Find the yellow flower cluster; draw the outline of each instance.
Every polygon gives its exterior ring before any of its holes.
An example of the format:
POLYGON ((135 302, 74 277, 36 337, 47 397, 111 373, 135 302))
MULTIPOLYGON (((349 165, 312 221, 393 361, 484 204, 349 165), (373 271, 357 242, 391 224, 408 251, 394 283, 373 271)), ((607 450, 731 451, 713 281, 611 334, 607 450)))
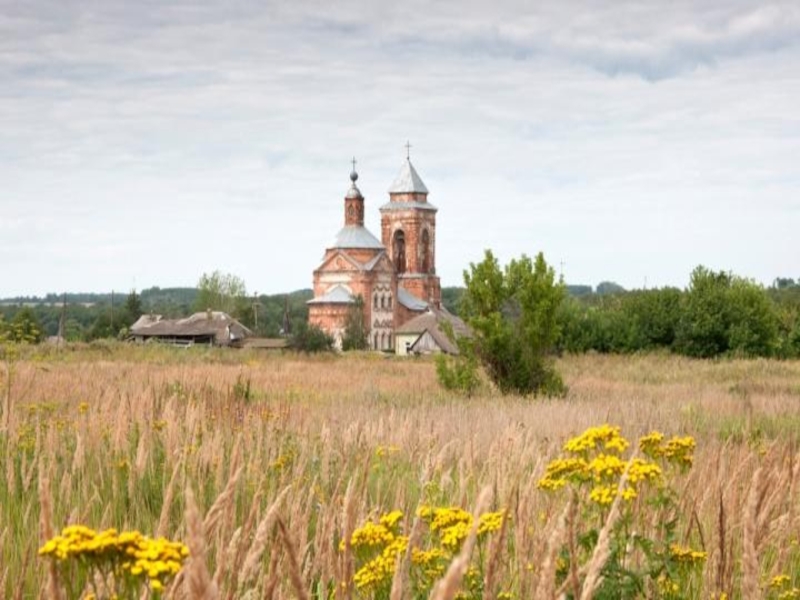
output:
POLYGON ((573 481, 577 483, 588 481, 590 477, 588 471, 588 462, 582 458, 559 458, 553 460, 547 465, 544 476, 538 483, 538 487, 547 490, 557 490, 565 486, 568 481, 573 481))
POLYGON ((451 554, 439 548, 433 548, 429 550, 423 550, 413 547, 411 557, 412 564, 421 568, 423 573, 428 579, 433 580, 437 579, 444 574, 445 566, 449 561, 451 554))
POLYGON ((358 589, 370 588, 374 588, 391 581, 395 571, 398 559, 406 550, 408 546, 408 537, 404 536, 397 536, 389 542, 379 555, 369 561, 356 572, 354 576, 354 581, 358 589))
POLYGON ((778 600, 791 600, 800 599, 800 588, 794 587, 790 587, 791 579, 789 575, 784 574, 780 574, 773 577, 769 584, 770 589, 776 592, 780 592, 778 596, 777 595, 778 600))
POLYGON ((779 589, 785 587, 790 581, 790 577, 785 574, 781 574, 774 576, 770 582, 769 587, 773 589, 779 589))
POLYGON ((587 429, 581 435, 571 439, 564 446, 564 451, 576 454, 584 454, 590 451, 599 450, 603 450, 621 453, 625 451, 630 444, 627 440, 620 435, 620 428, 606 424, 600 426, 587 429))
POLYGON ((478 530, 477 531, 478 536, 498 531, 502 526, 505 515, 505 510, 500 511, 484 513, 479 518, 478 530))
POLYGON ((639 439, 639 447, 644 454, 652 458, 662 458, 670 462, 683 467, 691 467, 693 463, 693 455, 696 445, 694 438, 690 436, 674 436, 670 439, 665 441, 664 435, 659 432, 655 431, 639 439))
MULTIPOLYGON (((627 486, 619 492, 623 499, 632 500, 638 496, 640 486, 644 483, 656 483, 661 480, 663 473, 660 465, 640 458, 626 460, 621 455, 631 444, 621 435, 619 426, 603 425, 587 429, 580 435, 569 440, 564 446, 564 450, 573 456, 560 457, 553 460, 546 466, 545 473, 538 483, 539 488, 552 491, 560 489, 570 483, 578 486, 591 482, 590 499, 596 503, 603 506, 611 504, 616 496, 619 479, 627 469, 627 486)), ((649 458, 662 458, 683 466, 691 466, 695 443, 692 437, 674 437, 666 441, 662 433, 653 432, 639 439, 639 447, 649 458)))
POLYGON ((707 558, 708 554, 704 551, 699 551, 673 544, 670 548, 670 552, 672 556, 677 562, 685 564, 692 565, 703 563, 707 558))
MULTIPOLYGON (((389 544, 395 539, 395 534, 392 530, 393 525, 388 526, 382 522, 376 523, 369 521, 362 526, 358 528, 353 532, 350 542, 352 547, 357 549, 362 548, 374 548, 389 544)), ((340 549, 344 550, 344 541, 340 545, 340 549)))
POLYGON ((450 550, 456 550, 467 537, 472 526, 473 517, 470 513, 459 507, 435 507, 421 506, 417 512, 418 516, 428 523, 431 531, 439 534, 442 545, 450 550))
POLYGON ((77 560, 91 565, 108 567, 118 576, 140 579, 147 577, 151 590, 160 592, 168 580, 179 572, 189 554, 188 548, 180 542, 173 542, 163 538, 155 539, 148 538, 137 531, 126 531, 119 533, 114 528, 99 532, 82 525, 73 525, 63 529, 61 533, 45 543, 39 550, 39 555, 53 558, 58 561, 77 560))
POLYGON ((380 458, 391 455, 396 454, 400 452, 400 448, 397 446, 392 445, 388 446, 381 446, 377 447, 376 452, 375 450, 376 457, 380 458))

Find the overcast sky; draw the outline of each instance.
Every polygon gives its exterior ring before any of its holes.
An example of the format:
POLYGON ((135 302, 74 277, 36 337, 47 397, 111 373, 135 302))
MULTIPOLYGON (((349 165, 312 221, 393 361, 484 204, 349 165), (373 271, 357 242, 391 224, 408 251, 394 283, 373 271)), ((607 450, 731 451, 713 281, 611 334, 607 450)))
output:
POLYGON ((379 236, 379 207, 405 156, 404 143, 412 141, 411 158, 438 209, 437 266, 443 285, 461 285, 461 271, 490 248, 503 260, 540 251, 573 284, 613 280, 629 288, 687 284, 690 271, 699 263, 769 283, 777 276, 800 276, 800 2, 790 1, 474 1, 314 2, 114 0, 0 0, 0 296, 194 285, 202 273, 218 269, 242 276, 250 292, 275 293, 311 286, 312 273, 342 222, 351 156, 357 158, 369 229, 379 236))

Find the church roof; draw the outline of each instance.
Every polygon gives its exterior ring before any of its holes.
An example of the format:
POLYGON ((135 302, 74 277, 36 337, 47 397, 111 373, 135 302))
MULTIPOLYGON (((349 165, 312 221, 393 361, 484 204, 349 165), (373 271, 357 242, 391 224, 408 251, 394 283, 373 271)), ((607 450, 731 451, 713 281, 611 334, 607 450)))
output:
POLYGON ((331 248, 355 248, 378 249, 384 249, 383 244, 371 233, 364 226, 354 225, 346 225, 336 235, 335 240, 331 248))
POLYGON ((406 290, 402 287, 398 286, 397 299, 401 304, 410 310, 415 311, 420 311, 428 309, 428 303, 418 298, 406 290))
POLYGON ((398 201, 393 202, 389 202, 384 204, 378 209, 382 212, 387 211, 398 211, 416 209, 421 210, 438 211, 438 208, 432 204, 427 202, 422 202, 410 201, 412 202, 398 201))
POLYGON ((422 193, 427 194, 428 190, 411 163, 409 158, 404 163, 398 175, 389 190, 389 194, 398 193, 422 193))
POLYGON ((336 285, 326 291, 325 295, 308 300, 307 304, 322 304, 326 303, 343 304, 350 304, 354 302, 353 296, 350 293, 343 285, 336 285))

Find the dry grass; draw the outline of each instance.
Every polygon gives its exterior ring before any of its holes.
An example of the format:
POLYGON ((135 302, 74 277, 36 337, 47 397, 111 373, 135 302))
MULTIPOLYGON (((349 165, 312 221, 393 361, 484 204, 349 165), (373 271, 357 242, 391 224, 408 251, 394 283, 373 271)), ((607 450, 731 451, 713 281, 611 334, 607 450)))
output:
MULTIPOLYGON (((499 591, 506 582, 516 598, 553 597, 552 569, 538 570, 551 557, 553 538, 562 542, 572 535, 567 497, 537 491, 535 481, 566 438, 601 422, 617 424, 632 439, 653 429, 696 436, 695 468, 680 483, 681 527, 695 538, 700 531, 707 553, 701 598, 726 591, 731 599, 761 588, 768 577, 797 568, 797 441, 800 431, 800 363, 763 361, 702 362, 661 355, 634 357, 580 356, 561 359, 559 366, 571 391, 566 399, 536 401, 488 394, 466 401, 439 391, 431 361, 388 359, 376 356, 305 357, 113 347, 29 356, 16 364, 11 388, 0 378, 0 392, 11 411, 2 415, 7 431, 0 434, 3 464, 0 485, 0 597, 37 597, 48 581, 47 565, 35 557, 39 525, 56 529, 74 521, 97 527, 132 528, 189 540, 199 554, 171 591, 177 597, 323 597, 334 588, 338 597, 358 597, 350 582, 354 566, 348 547, 340 553, 338 542, 365 518, 395 507, 412 516, 420 500, 471 507, 484 486, 493 489, 494 506, 508 509, 513 516, 503 551, 492 551, 492 581, 499 591), (249 380, 252 396, 246 398, 239 383, 249 380), (400 450, 379 456, 379 447, 400 450)), ((393 597, 410 597, 398 588, 393 597)))

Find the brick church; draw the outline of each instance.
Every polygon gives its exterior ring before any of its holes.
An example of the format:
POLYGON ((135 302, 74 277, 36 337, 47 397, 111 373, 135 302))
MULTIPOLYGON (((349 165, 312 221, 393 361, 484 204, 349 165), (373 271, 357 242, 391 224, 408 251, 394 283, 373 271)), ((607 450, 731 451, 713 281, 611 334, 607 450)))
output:
POLYGON ((381 206, 381 240, 374 236, 364 225, 365 200, 357 185, 358 175, 354 168, 350 175, 351 184, 344 198, 344 225, 326 250, 322 262, 313 274, 313 299, 309 301, 309 323, 317 325, 330 334, 340 348, 347 318, 360 296, 363 301, 364 321, 367 325, 369 346, 374 350, 395 351, 403 355, 417 342, 432 351, 448 351, 448 344, 437 324, 444 319, 453 322, 459 330, 460 321, 441 306, 440 281, 435 269, 436 207, 428 202, 428 190, 407 156, 389 192, 389 201, 381 206), (427 333, 427 345, 422 339, 427 333))

